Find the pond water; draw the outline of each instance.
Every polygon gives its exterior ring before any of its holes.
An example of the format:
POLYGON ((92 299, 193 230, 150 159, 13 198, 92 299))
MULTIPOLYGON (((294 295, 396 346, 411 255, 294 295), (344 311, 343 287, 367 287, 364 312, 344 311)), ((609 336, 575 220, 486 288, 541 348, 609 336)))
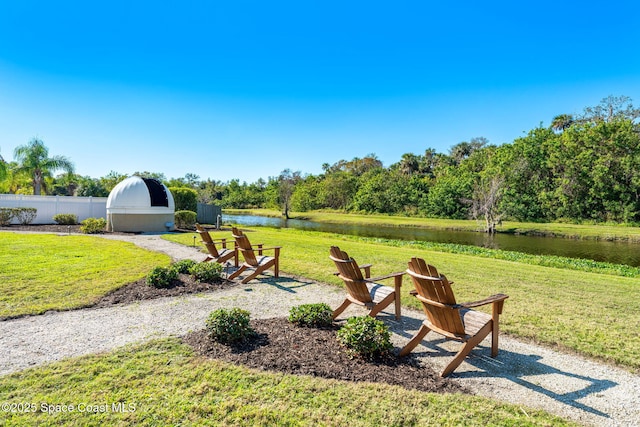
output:
POLYGON ((222 219, 224 223, 232 223, 250 226, 265 226, 281 228, 291 228, 354 235, 364 237, 372 237, 405 240, 463 244, 532 254, 547 255, 553 255, 576 258, 582 258, 613 263, 640 266, 640 244, 635 243, 569 239, 505 234, 498 234, 491 236, 484 233, 463 231, 429 230, 412 227, 392 227, 319 223, 311 221, 264 217, 251 215, 229 215, 223 214, 222 219))

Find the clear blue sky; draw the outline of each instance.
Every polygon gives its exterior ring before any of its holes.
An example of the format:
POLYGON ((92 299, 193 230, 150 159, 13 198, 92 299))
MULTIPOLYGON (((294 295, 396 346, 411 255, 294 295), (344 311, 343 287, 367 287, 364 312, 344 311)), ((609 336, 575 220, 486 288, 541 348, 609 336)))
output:
POLYGON ((285 168, 318 175, 323 164, 375 153, 387 167, 406 153, 422 154, 429 147, 445 153, 455 144, 481 135, 494 144, 508 143, 560 113, 578 113, 609 95, 627 95, 640 106, 640 2, 634 1, 441 2, 417 1, 213 1, 64 1, 0 0, 0 155, 12 161, 14 148, 37 136, 50 148, 50 155, 64 155, 74 161, 77 173, 100 178, 113 170, 127 175, 139 171, 163 172, 168 179, 194 172, 203 179, 252 181, 277 175, 285 168))

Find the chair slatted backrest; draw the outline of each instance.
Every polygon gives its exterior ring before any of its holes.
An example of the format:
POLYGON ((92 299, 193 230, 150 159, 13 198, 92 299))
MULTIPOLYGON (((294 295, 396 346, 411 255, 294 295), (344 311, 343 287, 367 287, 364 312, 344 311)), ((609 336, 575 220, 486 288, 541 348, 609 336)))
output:
POLYGON ((258 266, 258 261, 255 255, 254 250, 247 236, 240 230, 234 227, 232 229, 233 238, 234 237, 238 248, 242 253, 246 263, 252 266, 258 266))
POLYGON ((346 252, 342 251, 337 246, 332 246, 330 249, 330 258, 335 264, 338 270, 339 276, 345 283, 349 294, 358 301, 365 303, 372 303, 371 296, 361 271, 356 261, 352 258, 350 258, 346 252))
POLYGON ((460 308, 456 303, 455 297, 449 282, 445 275, 440 275, 435 267, 427 264, 423 259, 417 258, 412 258, 408 265, 407 273, 411 276, 417 293, 421 298, 419 298, 423 305, 423 309, 429 320, 434 326, 457 337, 465 337, 465 330, 460 313, 460 308))
POLYGON ((200 235, 202 241, 211 255, 215 258, 219 258, 220 256, 215 244, 212 239, 208 231, 203 228, 200 224, 196 224, 197 231, 200 235))

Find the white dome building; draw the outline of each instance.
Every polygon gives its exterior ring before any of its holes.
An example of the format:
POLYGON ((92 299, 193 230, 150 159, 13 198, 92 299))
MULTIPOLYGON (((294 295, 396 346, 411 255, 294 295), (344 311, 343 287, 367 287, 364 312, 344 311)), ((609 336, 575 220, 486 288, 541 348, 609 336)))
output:
POLYGON ((143 178, 136 176, 132 176, 117 184, 109 194, 106 205, 107 217, 107 231, 137 232, 152 232, 169 231, 174 229, 174 221, 175 203, 172 195, 166 186, 156 179, 143 178))

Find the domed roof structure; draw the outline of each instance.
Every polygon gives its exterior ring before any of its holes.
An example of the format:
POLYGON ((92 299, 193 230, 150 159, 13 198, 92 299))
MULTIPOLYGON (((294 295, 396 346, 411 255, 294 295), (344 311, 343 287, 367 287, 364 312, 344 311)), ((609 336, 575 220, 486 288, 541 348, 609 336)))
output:
POLYGON ((156 179, 144 178, 132 176, 117 184, 109 194, 106 205, 107 215, 107 230, 112 231, 130 231, 134 232, 153 231, 163 231, 173 229, 175 205, 173 196, 166 186, 156 179))
POLYGON ((174 212, 175 206, 173 196, 166 186, 159 181, 155 179, 142 178, 137 176, 132 176, 117 184, 109 194, 106 205, 107 210, 113 213, 137 213, 142 214, 164 212, 174 212))

